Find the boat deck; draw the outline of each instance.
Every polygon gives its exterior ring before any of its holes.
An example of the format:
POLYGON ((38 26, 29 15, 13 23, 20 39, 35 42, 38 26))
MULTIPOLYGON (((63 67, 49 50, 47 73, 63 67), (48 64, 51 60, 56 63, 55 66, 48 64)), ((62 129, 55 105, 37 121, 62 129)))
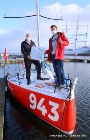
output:
MULTIPOLYGON (((39 92, 37 93, 43 94, 57 98, 63 99, 66 100, 70 92, 70 89, 68 88, 60 88, 57 86, 55 90, 55 85, 53 84, 54 80, 54 78, 51 74, 51 78, 49 77, 48 76, 47 74, 43 73, 42 72, 42 77, 46 78, 46 77, 50 78, 49 80, 37 80, 37 78, 36 71, 32 71, 31 76, 31 84, 29 85, 27 85, 27 81, 24 75, 24 78, 23 76, 19 76, 19 80, 18 81, 18 76, 10 76, 8 80, 13 84, 14 84, 23 88, 28 89, 32 91, 39 92)), ((71 99, 72 98, 74 98, 74 89, 72 89, 71 99)))

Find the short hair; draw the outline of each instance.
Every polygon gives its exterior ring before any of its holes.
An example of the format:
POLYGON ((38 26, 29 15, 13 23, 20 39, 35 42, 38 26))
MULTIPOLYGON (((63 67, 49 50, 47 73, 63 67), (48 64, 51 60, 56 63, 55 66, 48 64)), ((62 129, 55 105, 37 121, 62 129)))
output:
POLYGON ((55 25, 51 25, 50 28, 51 28, 55 27, 57 30, 57 26, 55 25))
POLYGON ((27 33, 26 36, 30 35, 31 37, 30 33, 27 33))

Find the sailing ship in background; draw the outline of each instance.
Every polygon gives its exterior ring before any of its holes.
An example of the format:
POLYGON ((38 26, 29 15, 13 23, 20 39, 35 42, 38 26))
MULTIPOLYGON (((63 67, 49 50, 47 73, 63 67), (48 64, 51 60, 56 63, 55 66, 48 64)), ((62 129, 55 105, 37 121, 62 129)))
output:
POLYGON ((68 56, 90 56, 90 47, 84 46, 84 47, 73 49, 65 49, 65 55, 68 56))
MULTIPOLYGON (((88 23, 87 26, 86 33, 84 34, 80 34, 76 33, 78 32, 78 26, 84 26, 82 25, 78 25, 78 21, 77 19, 77 23, 76 27, 77 25, 76 30, 75 38, 69 38, 72 39, 76 40, 72 43, 69 44, 74 44, 75 46, 75 48, 73 49, 71 48, 65 49, 65 55, 68 56, 90 56, 90 49, 89 45, 88 47, 86 43, 87 42, 88 30, 88 23), (77 35, 78 36, 86 36, 86 40, 84 41, 85 40, 81 41, 78 41, 77 35), (79 47, 79 46, 78 42, 79 43, 82 42, 86 44, 84 45, 82 46, 84 47, 79 47)), ((66 30, 66 32, 67 32, 67 31, 66 30)), ((73 36, 73 35, 72 34, 72 36, 73 36)))

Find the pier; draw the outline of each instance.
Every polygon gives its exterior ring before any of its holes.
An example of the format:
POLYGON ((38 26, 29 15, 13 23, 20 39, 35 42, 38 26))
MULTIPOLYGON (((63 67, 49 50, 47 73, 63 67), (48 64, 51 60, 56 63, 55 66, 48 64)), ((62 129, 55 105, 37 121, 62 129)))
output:
POLYGON ((5 100, 5 79, 4 78, 0 78, 0 140, 3 140, 3 134, 4 120, 4 114, 5 100))
MULTIPOLYGON (((19 58, 17 59, 8 59, 8 62, 6 62, 7 64, 11 64, 22 63, 24 59, 25 58, 19 58)), ((0 65, 4 65, 5 63, 5 60, 4 59, 0 59, 0 65)))
POLYGON ((77 59, 79 58, 75 59, 71 58, 73 59, 69 58, 65 58, 65 60, 63 61, 68 62, 79 62, 90 63, 90 60, 84 59, 79 59, 81 58, 77 59))
MULTIPOLYGON (((63 61, 68 62, 79 62, 90 63, 90 56, 65 56, 65 60, 63 61)), ((4 59, 3 58, 2 60, 0 56, 0 64, 2 66, 4 66, 5 63, 8 64, 18 64, 16 63, 20 64, 18 63, 23 63, 24 58, 21 56, 23 55, 16 57, 15 55, 15 58, 13 57, 14 58, 10 57, 8 59, 8 63, 7 61, 6 63, 4 59)), ((47 61, 47 56, 45 56, 44 59, 44 61, 47 61)))

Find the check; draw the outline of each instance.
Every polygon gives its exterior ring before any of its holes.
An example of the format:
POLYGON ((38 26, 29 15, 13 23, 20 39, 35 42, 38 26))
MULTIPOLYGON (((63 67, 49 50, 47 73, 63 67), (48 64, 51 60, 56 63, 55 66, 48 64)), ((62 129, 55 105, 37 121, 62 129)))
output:
POLYGON ((39 60, 43 61, 44 59, 44 53, 46 49, 42 47, 32 47, 30 57, 32 58, 30 59, 39 60))

